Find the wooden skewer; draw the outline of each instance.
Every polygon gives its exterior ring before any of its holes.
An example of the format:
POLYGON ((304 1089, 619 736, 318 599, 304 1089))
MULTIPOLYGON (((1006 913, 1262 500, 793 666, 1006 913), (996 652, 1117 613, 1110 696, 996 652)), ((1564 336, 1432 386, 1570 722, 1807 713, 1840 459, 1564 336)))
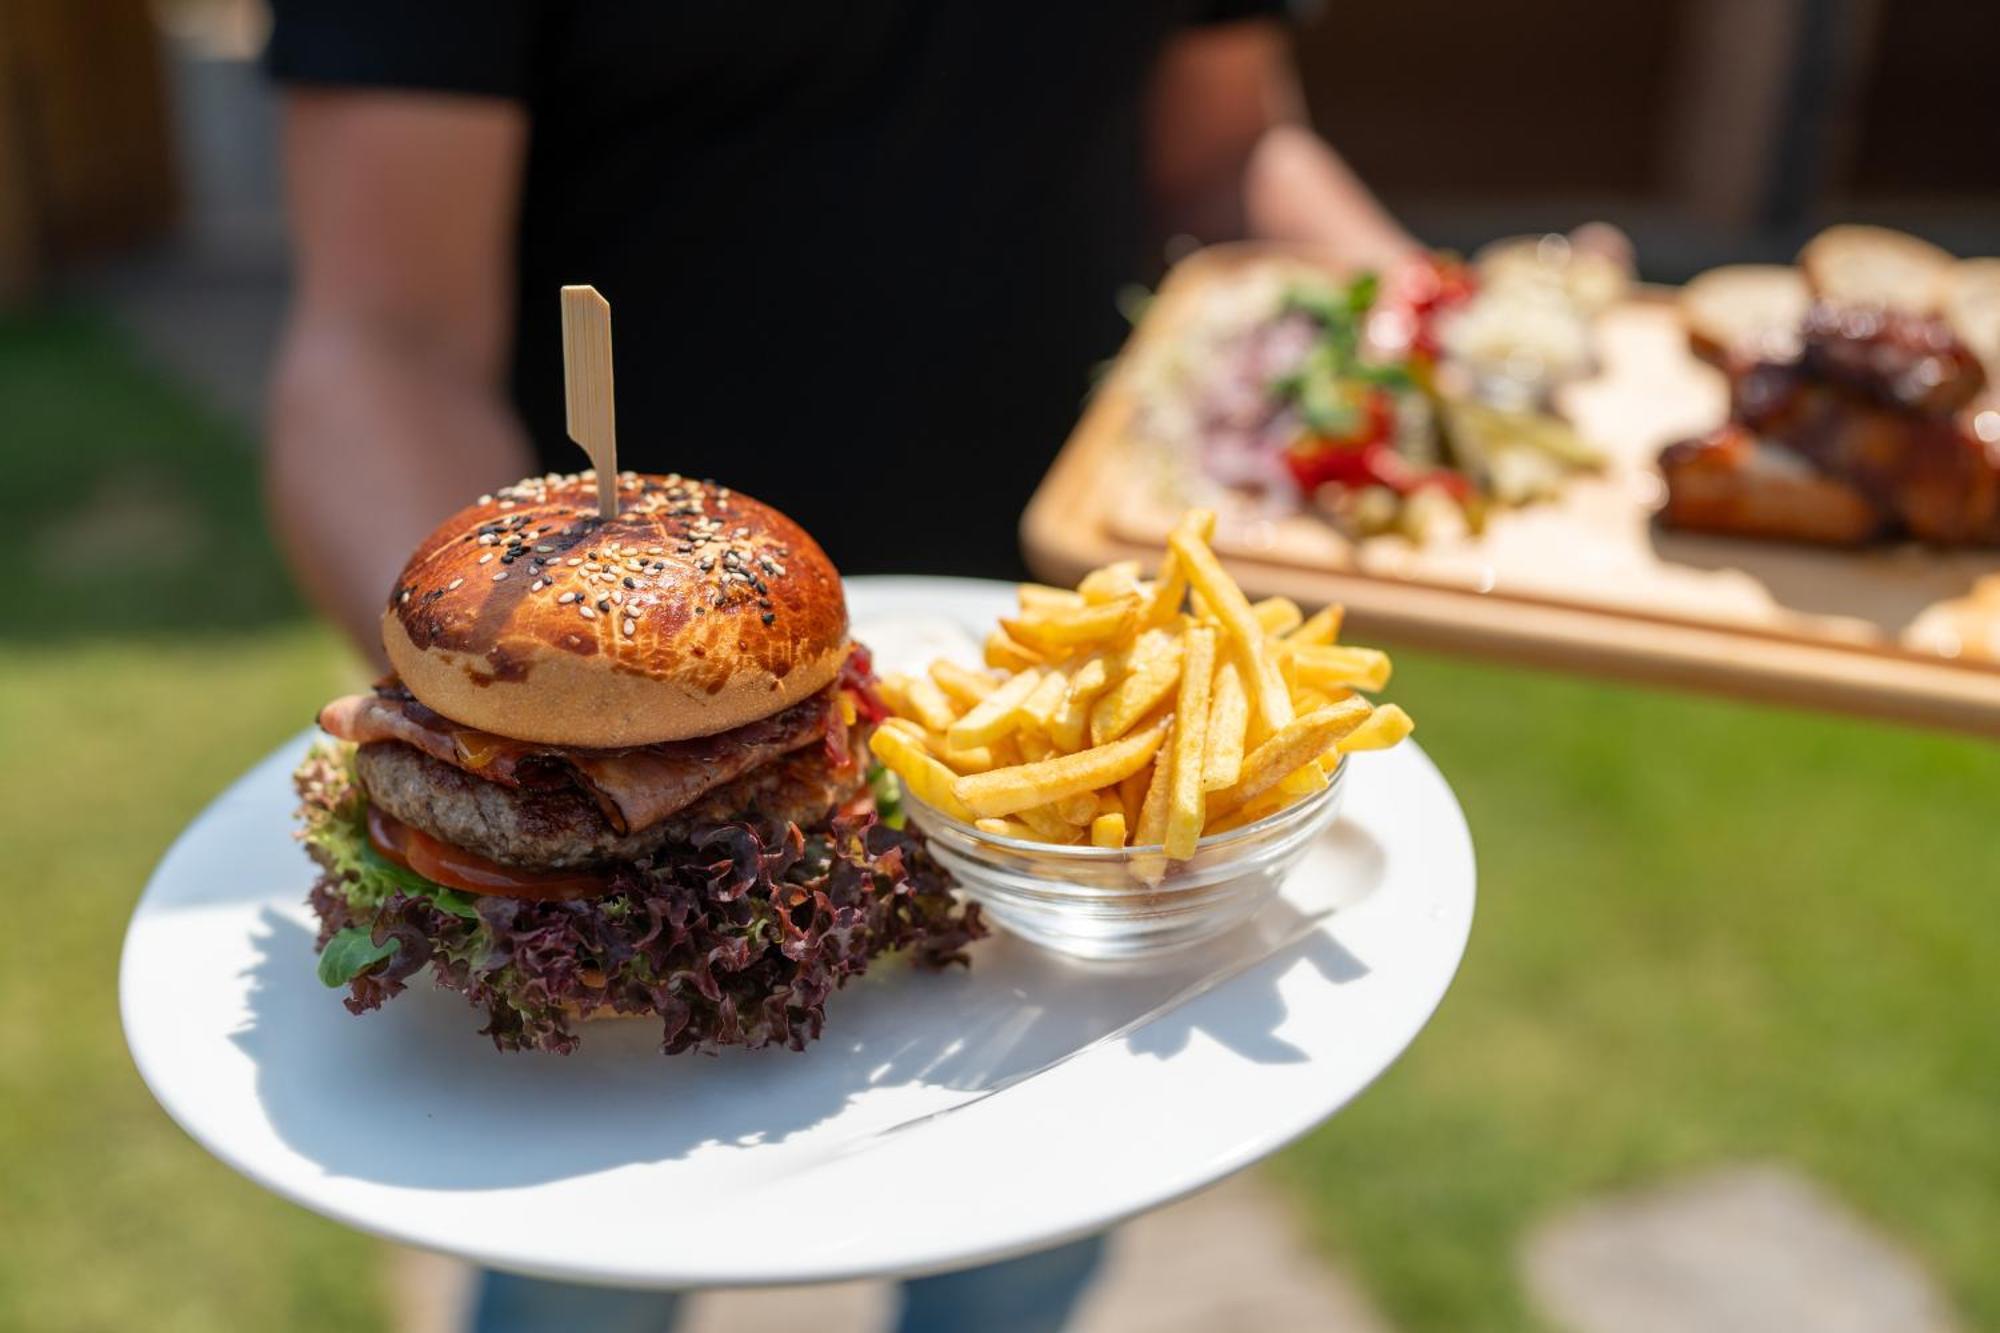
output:
POLYGON ((562 327, 568 435, 588 453, 596 473, 600 516, 607 521, 618 515, 613 371, 609 304, 592 285, 565 285, 561 290, 562 327))

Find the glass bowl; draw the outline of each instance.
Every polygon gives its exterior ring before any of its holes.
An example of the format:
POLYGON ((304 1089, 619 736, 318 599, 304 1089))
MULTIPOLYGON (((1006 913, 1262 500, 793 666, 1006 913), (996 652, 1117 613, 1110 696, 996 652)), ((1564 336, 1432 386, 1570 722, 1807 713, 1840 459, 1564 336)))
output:
POLYGON ((1343 758, 1325 788, 1257 822, 1199 840, 1194 856, 1183 862, 1166 862, 1161 846, 1111 848, 1047 844, 988 833, 945 815, 904 790, 904 809, 940 864, 954 875, 963 891, 1005 929, 1042 947, 1074 957, 1101 960, 1135 959, 1167 953, 1213 939, 1246 920, 1276 895, 1284 878, 1339 811, 1348 765, 1343 758))

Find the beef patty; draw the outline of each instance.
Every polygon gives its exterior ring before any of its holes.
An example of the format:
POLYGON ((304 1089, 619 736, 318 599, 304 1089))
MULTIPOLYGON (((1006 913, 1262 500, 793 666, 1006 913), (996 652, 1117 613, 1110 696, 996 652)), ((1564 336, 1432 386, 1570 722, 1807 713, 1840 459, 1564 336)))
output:
POLYGON ((855 762, 836 767, 821 745, 814 744, 767 762, 706 794, 694 804, 653 825, 621 835, 612 827, 591 797, 572 787, 529 788, 508 786, 479 778, 397 740, 362 744, 356 752, 356 773, 369 798, 394 817, 443 841, 513 867, 540 870, 580 869, 640 859, 667 845, 686 842, 698 827, 746 819, 796 823, 807 828, 824 820, 832 808, 856 796, 866 779, 860 752, 866 736, 858 727, 850 736, 855 762))

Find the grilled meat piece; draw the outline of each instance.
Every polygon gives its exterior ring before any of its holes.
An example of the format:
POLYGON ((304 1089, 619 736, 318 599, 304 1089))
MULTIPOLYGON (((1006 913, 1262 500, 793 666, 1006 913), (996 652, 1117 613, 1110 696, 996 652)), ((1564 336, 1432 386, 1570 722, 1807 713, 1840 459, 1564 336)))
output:
POLYGON ((696 828, 738 820, 792 822, 808 828, 823 821, 834 807, 854 798, 864 783, 866 770, 861 751, 867 729, 857 727, 849 736, 856 749, 845 765, 836 764, 824 746, 816 744, 773 759, 710 791, 680 811, 637 832, 621 834, 613 828, 594 799, 577 787, 512 787, 478 777, 399 741, 376 741, 358 747, 355 772, 371 801, 398 819, 441 840, 509 866, 533 870, 570 870, 639 860, 669 845, 685 845, 696 828))
POLYGON ((1751 368, 1736 383, 1734 417, 1762 440, 1796 455, 1823 475, 1857 489, 1901 530, 1918 539, 1946 545, 1978 544, 2000 540, 2000 463, 1970 429, 1968 414, 1952 416, 1891 409, 1877 397, 1846 384, 1814 377, 1807 368, 1766 365, 1751 368))
POLYGON ((1944 546, 2000 543, 2000 459, 1972 430, 1973 402, 1986 382, 1982 366, 1942 321, 1918 313, 1870 308, 1840 308, 1821 303, 1807 311, 1797 361, 1764 361, 1743 366, 1731 376, 1731 425, 1703 439, 1669 446, 1659 461, 1669 489, 1666 521, 1684 528, 1850 544, 1878 535, 1903 534, 1944 546))
POLYGON ((1985 372, 1980 362, 1943 319, 1899 310, 1842 308, 1819 303, 1806 312, 1800 366, 1807 379, 1846 387, 1888 409, 1935 415, 1950 414, 1967 405, 1985 385, 1985 372))
POLYGON ((1662 452, 1659 463, 1668 486, 1668 501, 1662 516, 1668 525, 1686 530, 1854 546, 1876 537, 1886 524, 1883 513, 1856 489, 1820 474, 1795 455, 1762 441, 1742 425, 1728 424, 1703 437, 1675 442, 1662 452))

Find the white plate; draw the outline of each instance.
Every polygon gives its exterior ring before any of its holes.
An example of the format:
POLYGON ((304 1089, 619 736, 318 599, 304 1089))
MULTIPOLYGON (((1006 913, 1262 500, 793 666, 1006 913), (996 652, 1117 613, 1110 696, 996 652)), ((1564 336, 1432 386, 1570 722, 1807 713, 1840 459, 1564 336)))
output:
MULTIPOLYGON (((418 984, 378 1012, 356 1019, 314 977, 308 862, 291 838, 290 774, 309 738, 301 735, 255 767, 194 821, 156 869, 130 924, 121 967, 122 1020, 137 1067, 168 1113, 222 1161, 283 1196, 355 1227, 497 1267, 575 1280, 635 1286, 761 1285, 931 1271, 997 1258, 1089 1233, 1214 1182, 1305 1133, 1361 1090, 1408 1045, 1441 999, 1463 952, 1474 904, 1474 860, 1464 820, 1445 781, 1414 744, 1357 759, 1345 814, 1262 917, 1194 955, 1151 965, 1075 964, 1001 936, 974 946, 972 969, 931 977, 890 960, 830 1001, 826 1036, 801 1055, 779 1050, 662 1059, 651 1023, 592 1023, 573 1057, 498 1053, 475 1032, 481 1021, 458 995, 418 984)), ((1011 602, 1006 586, 958 579, 855 579, 849 589, 857 631, 892 668, 937 636, 980 629, 1011 602)))

